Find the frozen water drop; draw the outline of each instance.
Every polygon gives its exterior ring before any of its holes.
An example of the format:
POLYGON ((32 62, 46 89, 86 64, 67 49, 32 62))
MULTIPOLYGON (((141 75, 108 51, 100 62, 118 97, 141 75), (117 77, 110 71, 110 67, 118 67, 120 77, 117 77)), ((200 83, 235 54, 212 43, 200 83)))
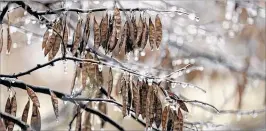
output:
POLYGON ((63 101, 63 104, 66 105, 67 103, 67 101, 63 101))
POLYGON ((143 56, 145 56, 146 52, 145 54, 145 51, 141 51, 140 55, 143 56))
POLYGON ((147 81, 149 86, 151 86, 153 82, 153 79, 148 79, 147 81))
POLYGON ((172 82, 174 83, 171 83, 171 88, 175 88, 176 87, 176 83, 172 82))
POLYGON ((184 83, 182 83, 182 87, 185 88, 186 88, 188 84, 184 83))
POLYGON ((99 64, 98 66, 98 70, 101 72, 102 72, 103 66, 104 65, 99 64))

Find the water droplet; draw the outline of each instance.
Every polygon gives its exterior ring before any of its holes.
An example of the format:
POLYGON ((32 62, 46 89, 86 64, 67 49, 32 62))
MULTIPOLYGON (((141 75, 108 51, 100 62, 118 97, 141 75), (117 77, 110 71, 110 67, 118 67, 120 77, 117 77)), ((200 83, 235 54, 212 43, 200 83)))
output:
POLYGON ((134 60, 137 61, 139 60, 139 57, 137 56, 135 56, 134 60))
POLYGON ((172 82, 174 83, 171 83, 171 88, 175 88, 176 87, 176 83, 172 82))
POLYGON ((63 103, 65 106, 68 102, 67 101, 63 101, 63 103))
POLYGON ((104 65, 100 64, 98 65, 98 69, 101 73, 102 72, 103 66, 104 65))
POLYGON ((11 83, 15 83, 15 80, 12 80, 11 83))
POLYGON ((151 86, 153 82, 153 79, 148 79, 147 81, 149 86, 151 86))
POLYGON ((188 74, 192 71, 188 69, 186 71, 187 75, 188 74))
POLYGON ((41 24, 40 27, 40 28, 44 29, 42 28, 46 28, 46 25, 45 24, 41 24))
POLYGON ((186 88, 188 84, 186 83, 182 83, 182 87, 185 88, 186 88))
POLYGON ((196 16, 194 13, 192 13, 188 15, 188 18, 192 20, 195 20, 196 16))
POLYGON ((26 11, 24 11, 24 15, 27 15, 28 12, 26 11))

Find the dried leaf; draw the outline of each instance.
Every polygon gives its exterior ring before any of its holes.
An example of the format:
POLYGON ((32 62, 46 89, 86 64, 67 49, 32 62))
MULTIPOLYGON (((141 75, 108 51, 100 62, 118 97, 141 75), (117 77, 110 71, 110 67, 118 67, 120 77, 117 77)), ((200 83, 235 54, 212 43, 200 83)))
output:
POLYGON ((31 121, 31 125, 32 129, 37 130, 35 131, 40 131, 41 129, 41 118, 40 113, 38 108, 34 103, 33 105, 32 112, 31 121))
MULTIPOLYGON (((0 36, 0 54, 1 54, 3 46, 3 29, 1 27, 0 36)), ((1 26, 2 26, 2 25, 1 24, 1 26)))
POLYGON ((72 48, 72 54, 75 55, 77 53, 79 45, 81 41, 81 33, 82 19, 80 18, 77 23, 77 25, 75 31, 74 38, 74 42, 72 48))
POLYGON ((141 42, 141 49, 143 50, 145 47, 146 46, 149 34, 148 30, 149 32, 148 26, 146 22, 146 17, 143 22, 143 30, 141 42))
POLYGON ((76 124, 75 131, 80 131, 81 129, 82 116, 80 111, 80 107, 77 108, 77 114, 78 112, 76 119, 76 124))
POLYGON ((162 25, 161 21, 158 14, 157 16, 156 14, 155 23, 155 39, 157 48, 159 48, 160 45, 162 40, 162 25))
POLYGON ((50 91, 50 94, 53 107, 56 118, 58 119, 59 115, 58 110, 58 99, 56 95, 55 95, 53 91, 50 91))
POLYGON ((93 26, 94 36, 94 48, 97 49, 100 47, 101 40, 100 37, 101 37, 100 33, 100 29, 99 25, 96 20, 95 15, 94 18, 94 22, 93 26))
POLYGON ((5 131, 6 129, 6 127, 1 118, 0 116, 0 129, 1 131, 5 131))
MULTIPOLYGON (((106 103, 102 102, 100 102, 98 106, 99 110, 104 114, 106 115, 107 113, 107 107, 106 103)), ((101 119, 101 128, 103 128, 106 122, 104 121, 106 120, 101 119)))
POLYGON ((146 108, 147 100, 148 86, 146 82, 143 82, 142 87, 140 93, 141 91, 140 95, 141 103, 141 113, 143 120, 146 116, 146 108))
POLYGON ((177 117, 174 122, 174 130, 183 131, 183 116, 181 111, 179 107, 178 109, 178 113, 177 117))
MULTIPOLYGON (((12 106, 11 105, 11 101, 9 97, 8 98, 6 102, 5 109, 5 111, 6 113, 11 114, 11 110, 12 106)), ((6 126, 7 129, 8 127, 8 120, 4 120, 4 122, 6 126)))
POLYGON ((117 35, 117 39, 119 35, 120 35, 121 27, 121 22, 122 24, 121 19, 120 12, 118 8, 115 8, 114 11, 114 21, 115 29, 117 33, 116 32, 117 35))
POLYGON ((38 107, 40 107, 40 104, 38 98, 36 94, 31 88, 27 87, 26 88, 27 92, 30 98, 33 102, 33 104, 37 106, 38 107))
POLYGON ((110 66, 109 70, 108 83, 108 97, 110 98, 113 86, 113 78, 112 69, 110 66))
POLYGON ((151 49, 152 51, 154 49, 155 43, 155 28, 153 23, 152 22, 151 18, 149 18, 149 41, 151 49))
MULTIPOLYGON (((139 86, 138 85, 140 84, 134 85, 136 84, 132 83, 133 87, 132 85, 133 97, 133 107, 135 110, 135 114, 136 118, 138 118, 140 113, 140 97, 139 86)), ((139 84, 139 81, 138 82, 139 84)))
POLYGON ((7 34, 7 52, 10 53, 10 51, 12 44, 12 40, 10 32, 10 25, 9 14, 7 15, 8 21, 7 34))
POLYGON ((122 105, 123 105, 122 110, 123 117, 127 116, 127 108, 128 96, 128 92, 127 83, 124 77, 122 77, 121 83, 122 97, 122 102, 123 100, 122 105))
POLYGON ((138 45, 139 48, 141 46, 142 34, 144 29, 143 26, 143 21, 141 17, 141 14, 139 20, 137 27, 137 33, 136 42, 138 45))
POLYGON ((169 106, 165 106, 162 113, 162 130, 165 131, 166 131, 166 127, 168 118, 169 106))
POLYGON ((88 12, 87 17, 84 29, 83 38, 83 47, 82 52, 86 50, 85 49, 87 45, 89 39, 90 33, 90 12, 89 14, 88 12))
POLYGON ((43 50, 46 46, 47 40, 48 42, 49 34, 49 29, 47 29, 43 36, 42 47, 43 50))
POLYGON ((177 100, 177 102, 182 110, 183 110, 187 112, 188 112, 188 109, 185 104, 182 100, 177 100))
POLYGON ((108 14, 106 13, 105 17, 103 17, 102 21, 101 19, 100 28, 100 35, 101 37, 100 38, 102 47, 105 49, 107 48, 108 36, 108 25, 109 27, 108 22, 108 14))
POLYGON ((27 123, 28 115, 30 104, 30 100, 28 100, 28 101, 24 108, 22 116, 22 121, 26 123, 27 123))

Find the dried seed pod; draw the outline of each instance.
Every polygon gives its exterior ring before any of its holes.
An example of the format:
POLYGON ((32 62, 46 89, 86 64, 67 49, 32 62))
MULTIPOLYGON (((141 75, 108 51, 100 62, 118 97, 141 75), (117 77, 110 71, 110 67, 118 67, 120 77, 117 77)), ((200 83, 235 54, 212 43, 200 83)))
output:
POLYGON ((56 35, 55 32, 52 32, 52 33, 49 37, 47 41, 46 45, 44 49, 44 56, 46 56, 50 51, 55 43, 56 39, 56 35))
MULTIPOLYGON (((5 111, 6 113, 11 114, 11 110, 12 106, 11 105, 11 101, 9 97, 8 98, 6 102, 5 109, 5 111)), ((6 126, 7 129, 8 127, 8 120, 4 120, 4 122, 6 126)))
POLYGON ((146 108, 145 106, 146 110, 146 128, 147 128, 151 126, 151 118, 154 118, 152 116, 153 108, 152 110, 153 105, 151 105, 153 93, 153 87, 152 86, 148 86, 148 91, 146 99, 147 99, 146 108))
POLYGON ((157 16, 156 14, 155 23, 155 39, 157 48, 159 48, 160 45, 162 40, 162 25, 161 21, 158 14, 157 16))
POLYGON ((50 90, 50 94, 53 107, 56 118, 58 119, 59 115, 58 110, 58 101, 57 97, 52 90, 51 92, 50 90))
POLYGON ((75 131, 80 131, 81 129, 82 116, 80 111, 80 107, 77 107, 77 113, 76 120, 76 124, 75 131))
POLYGON ((72 48, 72 54, 75 55, 77 53, 79 45, 81 41, 81 33, 82 19, 79 19, 75 30, 74 38, 74 42, 72 48))
POLYGON ((12 40, 10 32, 10 25, 9 14, 7 15, 8 21, 7 34, 7 52, 10 53, 10 51, 12 44, 12 40))
POLYGON ((121 33, 120 34, 121 37, 119 39, 117 43, 119 46, 119 52, 121 52, 121 49, 122 45, 126 45, 126 42, 128 38, 128 30, 129 32, 128 22, 126 21, 124 25, 121 33))
POLYGON ((141 14, 139 20, 137 27, 137 33, 136 42, 138 45, 139 48, 141 46, 142 34, 144 29, 143 26, 143 21, 141 17, 141 14))
POLYGON ((153 86, 149 87, 151 88, 150 95, 150 101, 149 105, 150 103, 149 110, 149 116, 150 120, 150 124, 151 126, 154 121, 154 101, 155 103, 154 98, 154 90, 155 90, 153 86))
POLYGON ((146 46, 149 34, 148 30, 149 32, 148 26, 146 22, 146 17, 143 22, 143 30, 141 42, 141 49, 144 50, 145 46, 146 46))
POLYGON ((162 130, 165 131, 166 131, 166 127, 168 118, 169 106, 165 106, 167 107, 164 107, 162 114, 162 123, 161 121, 162 125, 162 130))
POLYGON ((122 110, 123 117, 127 116, 127 108, 128 96, 128 92, 127 85, 126 81, 124 77, 122 77, 121 83, 122 97, 123 104, 121 105, 123 105, 122 110))
POLYGON ((153 23, 152 22, 151 18, 149 18, 149 41, 151 49, 152 51, 154 49, 155 43, 155 28, 153 23))
MULTIPOLYGON (((84 116, 84 122, 81 130, 84 131, 91 131, 92 124, 91 123, 91 113, 89 112, 83 112, 85 113, 84 116)), ((92 104, 90 101, 87 106, 89 108, 93 107, 92 106, 92 104)))
POLYGON ((93 26, 94 36, 94 48, 97 49, 100 47, 100 43, 101 41, 100 37, 101 37, 100 33, 100 29, 99 25, 96 20, 95 15, 94 17, 94 22, 93 26))
POLYGON ((32 129, 37 130, 35 131, 40 131, 41 129, 41 118, 40 113, 38 108, 34 103, 33 105, 32 112, 31 121, 31 125, 32 129))
POLYGON ((26 123, 27 123, 28 115, 30 104, 30 100, 28 100, 28 101, 24 108, 22 116, 22 121, 26 123))
MULTIPOLYGON (((128 102, 127 102, 128 114, 130 114, 130 110, 129 109, 131 109, 131 105, 132 105, 132 90, 131 90, 130 81, 128 77, 128 80, 127 80, 127 87, 126 87, 128 91, 128 102)), ((128 76, 129 77, 129 76, 128 76)))
MULTIPOLYGON (((98 106, 98 108, 103 114, 107 114, 107 107, 106 103, 102 102, 100 102, 98 106)), ((106 122, 104 121, 106 120, 101 120, 101 128, 103 128, 104 127, 106 122)))
POLYGON ((88 76, 88 70, 87 72, 88 68, 87 70, 88 66, 88 64, 87 63, 83 63, 82 70, 81 68, 82 78, 82 89, 85 89, 88 76))
POLYGON ((6 127, 4 123, 1 118, 0 116, 0 129, 1 131, 5 131, 6 129, 6 127))
POLYGON ((1 54, 3 46, 3 29, 1 27, 0 36, 0 54, 1 54))
MULTIPOLYGON (((95 65, 95 73, 97 82, 97 86, 99 87, 103 86, 103 80, 104 82, 103 75, 102 71, 99 70, 99 66, 101 65, 95 65)), ((97 61, 100 61, 96 54, 95 55, 94 59, 97 61)))
POLYGON ((115 47, 117 44, 117 37, 116 39, 117 35, 116 28, 113 28, 111 36, 109 38, 107 46, 108 44, 108 51, 111 52, 112 52, 115 47))
POLYGON ((84 29, 83 36, 83 47, 82 52, 86 50, 85 49, 87 45, 89 39, 90 33, 90 12, 89 14, 88 12, 87 17, 84 29))
MULTIPOLYGON (((66 49, 65 50, 67 50, 68 40, 69 35, 68 37, 69 33, 69 32, 66 20, 66 18, 64 22, 63 36, 63 41, 66 49)), ((63 45, 61 48, 61 52, 64 53, 64 47, 63 45)))
POLYGON ((35 106, 40 107, 40 104, 38 98, 36 94, 31 88, 27 87, 26 88, 27 92, 30 98, 35 106))
POLYGON ((110 98, 113 86, 113 78, 112 69, 110 66, 109 70, 108 83, 108 97, 110 98))
POLYGON ((114 11, 114 23, 116 32, 117 36, 116 34, 117 38, 120 36, 121 26, 121 19, 120 12, 118 8, 115 8, 114 11))
POLYGON ((51 54, 52 55, 48 57, 48 59, 49 61, 53 59, 56 55, 59 50, 61 42, 61 39, 59 35, 57 33, 55 40, 55 42, 52 48, 52 51, 50 52, 51 54))
POLYGON ((183 116, 181 111, 179 107, 178 112, 178 113, 177 117, 174 122, 174 130, 183 131, 183 116))
POLYGON ((136 41, 137 35, 137 30, 136 17, 134 14, 131 20, 133 26, 134 34, 133 48, 137 48, 138 47, 137 43, 138 44, 136 41))
POLYGON ((108 22, 108 15, 106 12, 106 14, 101 21, 100 26, 100 39, 102 47, 105 49, 107 48, 108 36, 108 25, 109 27, 108 22))
POLYGON ((135 115, 137 119, 140 113, 140 94, 138 85, 140 84, 134 85, 136 84, 132 83, 133 87, 132 85, 133 95, 133 106, 134 104, 133 108, 135 109, 135 115))
POLYGON ((134 25, 132 21, 129 21, 129 29, 128 38, 126 44, 127 42, 126 47, 126 53, 132 51, 134 49, 135 43, 135 29, 134 25))
POLYGON ((155 119, 154 117, 155 121, 155 126, 156 124, 157 128, 159 128, 162 120, 162 105, 157 93, 155 93, 154 96, 155 100, 154 98, 155 104, 153 104, 157 106, 154 106, 155 114, 155 119))
POLYGON ((47 29, 44 34, 43 37, 42 45, 42 49, 44 49, 46 47, 46 43, 49 37, 49 29, 47 29))
POLYGON ((168 115, 167 127, 167 131, 173 131, 174 119, 174 114, 173 110, 170 109, 168 115))
MULTIPOLYGON (((11 99, 11 113, 9 113, 13 116, 16 116, 17 108, 17 104, 16 97, 14 94, 13 97, 11 99)), ((12 121, 8 121, 8 127, 7 125, 8 131, 12 131, 14 127, 14 124, 16 124, 12 121)))
POLYGON ((146 82, 143 82, 141 90, 141 96, 140 94, 141 104, 141 113, 143 120, 146 116, 146 108, 147 100, 148 86, 146 82))
POLYGON ((177 102, 182 110, 183 110, 187 112, 188 112, 188 109, 185 104, 182 100, 177 100, 177 102))

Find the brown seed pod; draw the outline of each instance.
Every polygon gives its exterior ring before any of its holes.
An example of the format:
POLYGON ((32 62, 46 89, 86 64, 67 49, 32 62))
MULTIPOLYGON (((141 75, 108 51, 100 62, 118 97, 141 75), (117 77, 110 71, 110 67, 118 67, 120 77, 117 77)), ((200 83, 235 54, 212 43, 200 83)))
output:
POLYGON ((61 39, 59 35, 57 33, 55 40, 55 42, 52 48, 52 51, 50 52, 51 54, 52 55, 48 57, 48 59, 49 61, 53 59, 56 55, 59 50, 61 42, 61 39))
POLYGON ((127 109, 128 95, 127 83, 124 77, 122 77, 121 83, 122 97, 122 102, 123 100, 122 106, 123 104, 122 111, 123 117, 127 116, 127 109))
POLYGON ((8 21, 7 34, 7 52, 10 53, 11 48, 12 44, 12 40, 10 32, 10 25, 9 14, 7 15, 8 21))
POLYGON ((144 50, 145 46, 146 46, 149 34, 148 30, 149 32, 148 26, 146 22, 146 17, 143 21, 143 30, 141 42, 141 49, 144 50))
MULTIPOLYGON (((1 54, 3 46, 3 29, 1 27, 0 36, 0 54, 1 54)), ((1 26, 2 26, 2 25, 1 24, 1 26)))
POLYGON ((46 56, 50 51, 55 43, 56 39, 56 35, 54 31, 51 35, 51 37, 50 35, 47 41, 46 45, 44 49, 44 56, 46 56))
POLYGON ((137 30, 136 17, 134 14, 131 20, 131 21, 133 25, 134 34, 134 38, 135 38, 133 42, 133 48, 137 48, 138 47, 137 43, 138 44, 136 41, 137 35, 137 30))
POLYGON ((80 111, 80 107, 77 107, 77 111, 76 124, 75 131, 80 131, 81 129, 82 116, 80 111))
POLYGON ((97 49, 100 47, 101 40, 100 37, 101 37, 100 33, 100 29, 99 25, 96 20, 95 15, 94 18, 94 22, 93 26, 94 36, 94 48, 97 49))
MULTIPOLYGON (((89 112, 83 112, 85 113, 84 116, 84 122, 81 130, 84 131, 91 131, 92 124, 91 123, 91 113, 89 112)), ((93 107, 92 106, 92 104, 90 101, 87 106, 89 108, 93 107)))
POLYGON ((131 109, 132 101, 132 91, 131 87, 130 76, 128 76, 127 81, 127 87, 126 87, 128 91, 128 103, 127 101, 128 114, 130 114, 130 110, 128 109, 131 109))
POLYGON ((126 45, 126 42, 128 38, 128 30, 129 32, 128 22, 126 21, 124 25, 121 33, 120 34, 121 37, 119 38, 117 43, 119 46, 119 52, 121 52, 121 49, 122 45, 126 45))
POLYGON ((40 107, 40 104, 38 98, 36 94, 31 88, 27 87, 26 88, 27 92, 30 98, 35 106, 40 107))
POLYGON ((13 97, 11 99, 11 115, 16 116, 17 108, 17 104, 16 97, 14 94, 13 97))
POLYGON ((162 123, 161 121, 162 125, 162 130, 165 131, 166 131, 166 127, 168 118, 169 106, 165 106, 162 113, 162 123))
POLYGON ((129 29, 128 38, 129 38, 127 42, 125 43, 127 43, 126 46, 126 52, 128 52, 132 51, 135 46, 135 38, 136 40, 135 35, 135 29, 133 21, 134 22, 133 20, 130 20, 128 24, 129 24, 129 29))
POLYGON ((100 26, 100 38, 102 47, 105 49, 107 48, 108 36, 108 25, 109 27, 108 22, 108 15, 106 12, 106 14, 101 21, 100 26))
POLYGON ((56 95, 55 95, 53 91, 50 91, 50 94, 53 107, 56 118, 58 119, 59 115, 58 110, 58 99, 56 95))
POLYGON ((81 68, 82 78, 82 89, 85 89, 86 85, 87 77, 88 79, 88 74, 87 69, 88 71, 87 67, 88 69, 88 64, 87 63, 83 63, 82 70, 81 68))
POLYGON ((75 31, 74 38, 74 42, 72 48, 72 54, 75 55, 77 53, 79 45, 81 41, 81 32, 82 20, 81 17, 78 21, 75 31))
POLYGON ((157 127, 158 128, 159 128, 161 123, 162 117, 162 105, 160 100, 158 96, 158 92, 155 92, 154 95, 154 100, 155 102, 154 103, 155 107, 154 105, 155 115, 155 119, 154 117, 155 124, 157 127))
MULTIPOLYGON (((69 33, 69 32, 66 19, 65 19, 64 23, 63 36, 63 40, 64 44, 66 49, 65 50, 67 50, 68 39, 69 35, 68 37, 69 33)), ((64 46, 61 46, 61 52, 64 53, 64 47, 64 46)))
POLYGON ((44 49, 46 47, 46 43, 49 37, 49 29, 47 29, 44 34, 43 37, 42 45, 42 49, 44 49))
POLYGON ((155 90, 155 86, 153 85, 149 88, 152 88, 150 94, 151 92, 150 97, 150 103, 149 110, 150 114, 149 112, 150 121, 150 125, 152 125, 154 121, 155 106, 154 104, 155 104, 154 96, 155 90))
POLYGON ((151 125, 151 118, 153 118, 152 114, 153 112, 153 107, 152 109, 153 105, 151 105, 152 101, 153 97, 152 99, 153 93, 153 87, 152 86, 148 86, 148 91, 147 96, 146 100, 147 98, 147 103, 145 109, 146 107, 146 128, 150 127, 151 125))
POLYGON ((141 46, 142 34, 144 29, 143 26, 143 21, 141 15, 140 16, 139 21, 137 27, 137 33, 136 42, 138 45, 139 48, 141 46))
POLYGON ((155 28, 153 22, 152 24, 151 16, 149 19, 149 41, 151 49, 152 51, 154 49, 155 45, 155 28))
POLYGON ((174 130, 183 131, 183 116, 181 111, 179 107, 178 110, 177 118, 175 118, 174 125, 174 130))
POLYGON ((89 14, 88 12, 87 17, 84 29, 83 38, 83 47, 82 52, 84 52, 88 42, 90 34, 90 12, 89 14))
POLYGON ((28 115, 30 104, 30 100, 28 100, 28 101, 24 108, 22 116, 22 121, 26 123, 27 123, 28 115))
POLYGON ((146 116, 146 108, 147 100, 148 86, 146 82, 143 82, 141 90, 141 96, 140 94, 141 104, 141 113, 143 120, 146 116))
POLYGON ((173 131, 174 121, 174 111, 170 109, 168 115, 167 128, 167 130, 171 131, 172 129, 173 131))
POLYGON ((107 44, 108 46, 108 51, 111 52, 112 52, 115 47, 117 44, 117 37, 116 39, 117 35, 116 28, 113 28, 111 36, 110 36, 107 44))
POLYGON ((4 123, 0 117, 0 129, 1 131, 5 131, 6 129, 6 127, 4 123))
POLYGON ((113 78, 112 69, 110 66, 109 70, 108 83, 108 97, 110 98, 113 86, 113 78))
POLYGON ((38 108, 34 103, 33 105, 32 112, 31 121, 31 125, 32 129, 37 130, 35 131, 40 131, 41 129, 41 118, 40 113, 38 108))
MULTIPOLYGON (((102 102, 101 101, 98 105, 99 110, 104 114, 107 114, 107 107, 106 103, 102 102)), ((103 128, 104 127, 106 122, 104 121, 106 120, 101 120, 101 128, 103 128)))
MULTIPOLYGON (((11 101, 9 97, 8 98, 6 102, 5 109, 5 111, 6 113, 11 114, 11 110, 12 106, 11 105, 11 101)), ((6 126, 7 129, 8 127, 8 120, 4 120, 4 122, 6 126)))
POLYGON ((157 48, 159 48, 160 45, 162 40, 162 25, 161 21, 158 14, 157 16, 156 14, 155 23, 155 39, 157 48))
POLYGON ((177 102, 182 110, 183 110, 187 112, 188 112, 188 109, 185 104, 182 100, 177 100, 177 102))
POLYGON ((120 35, 121 27, 121 22, 122 24, 121 20, 121 17, 120 12, 118 8, 115 8, 114 11, 114 24, 117 36, 116 34, 116 38, 118 38, 120 35))
MULTIPOLYGON (((103 80, 103 75, 102 71, 99 70, 99 65, 97 65, 99 64, 95 65, 95 74, 96 76, 95 77, 97 81, 97 84, 95 84, 99 87, 101 87, 103 84, 104 78, 103 80)), ((100 61, 96 54, 95 55, 94 59, 97 61, 100 61)))
POLYGON ((133 87, 132 85, 133 97, 133 106, 134 104, 133 108, 135 109, 135 115, 137 119, 140 113, 140 94, 138 85, 140 84, 134 85, 136 84, 132 83, 133 87))

